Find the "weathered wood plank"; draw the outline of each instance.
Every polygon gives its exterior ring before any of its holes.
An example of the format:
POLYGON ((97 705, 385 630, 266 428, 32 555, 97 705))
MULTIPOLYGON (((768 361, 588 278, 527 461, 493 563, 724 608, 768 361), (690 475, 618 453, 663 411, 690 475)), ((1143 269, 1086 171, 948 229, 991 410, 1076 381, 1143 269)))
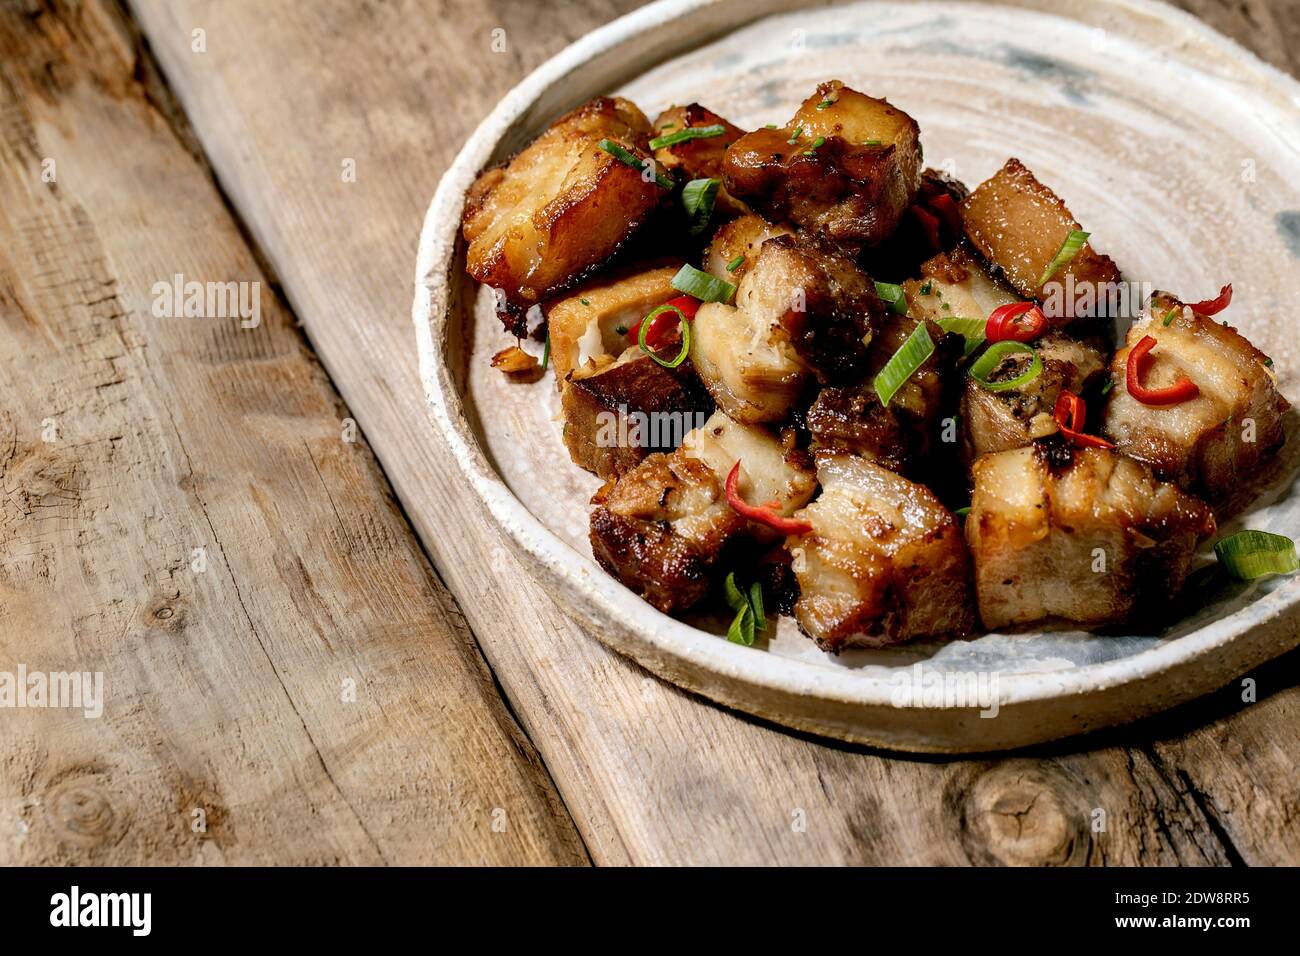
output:
POLYGON ((365 441, 344 441, 348 414, 248 248, 204 165, 185 148, 186 131, 163 118, 163 90, 121 12, 103 3, 3 3, 0 13, 0 671, 101 671, 105 698, 100 720, 57 709, 0 710, 0 863, 582 863, 586 853, 538 758, 509 715, 455 606, 428 566, 365 441), (197 281, 261 283, 259 325, 244 329, 239 318, 156 317, 154 284, 178 274, 197 281))
MULTIPOLYGON (((1239 815, 1214 822, 1207 814, 1260 770, 1215 761, 1205 732, 1175 724, 1154 748, 1136 745, 1163 731, 1139 728, 1098 741, 1078 741, 1018 757, 971 761, 905 760, 804 738, 713 706, 666 685, 582 635, 519 570, 507 547, 482 517, 425 419, 409 321, 410 264, 421 217, 442 169, 479 118, 529 67, 631 4, 598 0, 565 6, 564 16, 534 4, 422 3, 275 5, 236 0, 216 4, 138 0, 133 4, 224 185, 283 281, 287 294, 340 389, 359 418, 442 575, 455 594, 598 862, 889 863, 1041 862, 1109 864, 1271 862, 1300 859, 1294 842, 1232 798, 1239 815), (207 53, 192 54, 189 39, 193 28, 206 30, 207 53), (340 163, 356 160, 357 182, 341 183, 340 163), (490 51, 494 28, 505 29, 506 52, 490 51), (1105 811, 1105 831, 1092 832, 1097 809, 1105 811)), ((1279 814, 1296 803, 1295 781, 1277 778, 1283 762, 1297 757, 1294 687, 1221 721, 1256 736, 1281 720, 1293 729, 1263 768, 1279 814)), ((1206 707, 1229 708, 1232 697, 1220 695, 1206 707)))

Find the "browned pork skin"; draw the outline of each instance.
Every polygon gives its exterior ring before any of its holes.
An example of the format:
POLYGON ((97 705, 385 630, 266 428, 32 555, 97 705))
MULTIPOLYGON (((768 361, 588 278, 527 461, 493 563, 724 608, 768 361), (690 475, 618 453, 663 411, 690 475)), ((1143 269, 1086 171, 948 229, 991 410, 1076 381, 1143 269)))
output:
POLYGON ((1146 466, 1106 449, 1072 450, 1059 439, 1048 439, 1029 446, 984 456, 974 463, 974 492, 964 531, 973 557, 980 618, 989 630, 1058 618, 1094 627, 1158 615, 1181 590, 1197 543, 1215 531, 1215 521, 1208 506, 1171 483, 1157 481, 1146 466))
POLYGON ((1289 405, 1276 387, 1269 359, 1237 331, 1191 309, 1172 296, 1158 292, 1128 334, 1126 344, 1116 352, 1110 369, 1114 383, 1105 412, 1103 431, 1124 454, 1147 463, 1162 477, 1174 480, 1218 503, 1227 501, 1254 476, 1262 462, 1284 442, 1282 417, 1289 405), (1183 374, 1200 388, 1196 398, 1165 406, 1144 405, 1128 392, 1126 371, 1130 349, 1148 335, 1157 340, 1140 382, 1150 388, 1166 387, 1183 374))
POLYGON ((812 524, 810 533, 788 540, 800 592, 794 611, 801 628, 822 648, 835 653, 846 647, 880 646, 925 636, 960 636, 969 632, 974 622, 969 556, 955 518, 926 487, 911 482, 874 463, 844 455, 823 460, 817 468, 822 490, 817 500, 796 515, 812 524))

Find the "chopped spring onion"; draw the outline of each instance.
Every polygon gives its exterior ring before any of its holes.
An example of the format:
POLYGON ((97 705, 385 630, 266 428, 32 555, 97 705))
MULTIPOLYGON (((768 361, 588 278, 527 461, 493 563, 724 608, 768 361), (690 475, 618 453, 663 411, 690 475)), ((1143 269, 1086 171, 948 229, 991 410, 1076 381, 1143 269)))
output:
POLYGON ((786 142, 792 145, 796 143, 803 131, 803 126, 799 126, 794 129, 791 138, 786 142))
POLYGON ((686 263, 674 277, 671 282, 672 287, 705 302, 728 302, 736 291, 736 286, 724 280, 719 279, 686 263))
POLYGON ((755 620, 752 608, 747 603, 739 609, 728 630, 727 637, 730 642, 752 647, 755 640, 755 620))
POLYGON ((760 632, 767 629, 763 596, 761 583, 756 581, 751 584, 749 592, 749 602, 754 614, 756 627, 760 632))
POLYGON ((873 384, 883 406, 887 407, 890 401, 903 385, 935 351, 935 346, 929 335, 925 324, 921 322, 875 378, 873 384))
POLYGON ((954 515, 961 517, 965 517, 969 514, 971 509, 970 506, 965 506, 954 511, 954 515))
POLYGON ((689 233, 694 236, 706 230, 712 215, 720 180, 715 178, 701 178, 692 180, 684 186, 682 193, 682 202, 690 221, 689 233))
POLYGON ((834 100, 827 98, 816 104, 816 109, 823 110, 830 108, 834 104, 834 100))
POLYGON ((1038 352, 1031 346, 1012 340, 1006 340, 993 343, 971 367, 969 371, 970 376, 989 391, 1001 391, 1019 388, 1034 380, 1042 372, 1043 364, 1038 352), (1003 360, 1010 355, 1023 353, 1031 355, 1030 366, 1022 373, 1010 379, 1002 380, 991 380, 987 377, 997 369, 1003 360))
POLYGON ((680 143, 696 139, 716 137, 725 134, 725 127, 719 124, 700 127, 688 127, 650 140, 648 145, 653 150, 674 146, 680 143))
POLYGON ((654 309, 641 321, 637 336, 639 347, 660 365, 669 368, 675 368, 681 365, 689 353, 691 336, 689 322, 682 310, 671 304, 665 304, 654 309), (671 360, 661 359, 655 350, 647 344, 647 335, 655 320, 659 315, 671 311, 678 315, 681 334, 681 347, 679 353, 671 360))
POLYGON ((878 140, 868 140, 861 143, 860 145, 868 147, 877 147, 882 145, 882 141, 878 140))
POLYGON ((768 123, 770 124, 765 124, 764 128, 769 129, 778 129, 777 125, 773 123, 768 123))
POLYGON ((728 272, 733 272, 737 269, 745 262, 745 255, 739 255, 730 261, 726 267, 728 272))
POLYGON ((1103 396, 1107 395, 1113 388, 1115 384, 1113 378, 1108 378, 1102 387, 1100 393, 1103 396))
POLYGON ((1162 324, 1167 327, 1171 324, 1175 316, 1179 310, 1177 306, 1174 306, 1169 309, 1162 318, 1162 324))
POLYGON ((1239 579, 1248 580, 1272 574, 1285 574, 1300 570, 1300 560, 1297 556, 1294 542, 1286 536, 1255 530, 1245 530, 1229 536, 1216 543, 1215 552, 1220 562, 1228 572, 1239 579))
POLYGON ((580 299, 581 304, 585 306, 590 306, 590 300, 584 297, 580 299))
POLYGON ((825 137, 819 136, 812 144, 810 148, 805 151, 805 155, 813 155, 817 149, 824 145, 826 141, 825 137))
POLYGON ((1070 262, 1076 255, 1090 237, 1090 233, 1077 230, 1073 230, 1069 234, 1039 280, 1038 284, 1039 288, 1048 281, 1055 272, 1070 262))
POLYGON ((880 282, 875 282, 875 288, 877 296, 888 304, 893 312, 900 314, 905 314, 907 310, 907 302, 905 294, 900 285, 880 282))
POLYGON ((986 321, 975 318, 942 317, 934 321, 946 332, 952 332, 962 335, 965 340, 964 357, 969 357, 985 340, 986 321))
POLYGON ((748 604, 748 599, 735 582, 735 572, 729 572, 724 580, 724 596, 728 606, 735 610, 739 610, 748 604))
POLYGON ((548 366, 551 350, 551 339, 548 331, 545 341, 541 364, 541 370, 546 371, 548 366))
MULTIPOLYGON (((608 139, 601 139, 598 144, 599 148, 629 166, 643 172, 648 168, 654 169, 652 160, 642 160, 620 144, 608 139)), ((673 181, 656 170, 654 175, 655 181, 661 188, 672 189, 673 181)))

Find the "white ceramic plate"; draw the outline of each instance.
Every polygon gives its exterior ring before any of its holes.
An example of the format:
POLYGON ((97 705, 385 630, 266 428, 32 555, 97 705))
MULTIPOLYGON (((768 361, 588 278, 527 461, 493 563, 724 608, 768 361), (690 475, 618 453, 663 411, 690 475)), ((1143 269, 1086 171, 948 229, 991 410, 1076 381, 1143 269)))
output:
MULTIPOLYGON (((601 639, 666 678, 722 702, 794 727, 896 749, 953 752, 1005 749, 1131 720, 1216 689, 1261 662, 1300 643, 1300 580, 1277 579, 1198 592, 1186 615, 1160 633, 1099 636, 1063 628, 825 656, 787 620, 754 649, 729 644, 720 621, 680 622, 655 611, 598 568, 587 545, 587 501, 599 482, 571 464, 561 443, 554 384, 512 385, 488 366, 488 356, 510 342, 465 270, 458 225, 464 194, 479 170, 512 154, 566 109, 601 93, 628 95, 652 118, 664 106, 698 100, 744 127, 783 122, 819 80, 834 78, 898 104, 919 120, 927 164, 952 172, 973 188, 1014 154, 1058 191, 1128 278, 1202 299, 1230 280, 1237 293, 1228 317, 1275 360, 1284 394, 1300 398, 1294 303, 1300 301, 1300 202, 1290 185, 1300 181, 1300 86, 1185 14, 1145 0, 1029 0, 1001 6, 958 2, 811 4, 770 0, 663 0, 595 32, 540 68, 509 94, 475 132, 441 182, 421 234, 414 313, 422 372, 434 420, 485 505, 556 599, 601 639)), ((1300 508, 1294 495, 1300 443, 1293 437, 1261 484, 1255 506, 1221 525, 1223 534, 1251 526, 1297 536, 1300 508)))

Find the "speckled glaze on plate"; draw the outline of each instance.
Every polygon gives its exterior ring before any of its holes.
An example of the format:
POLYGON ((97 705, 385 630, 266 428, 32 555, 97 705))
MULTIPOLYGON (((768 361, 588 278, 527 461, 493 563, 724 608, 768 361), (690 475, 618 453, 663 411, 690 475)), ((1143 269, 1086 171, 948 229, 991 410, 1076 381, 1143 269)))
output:
MULTIPOLYGON (((1300 643, 1300 579, 1195 588, 1185 615, 1160 633, 1099 635, 1059 628, 825 656, 786 619, 753 649, 727 643, 724 622, 704 615, 683 622, 660 614, 598 568, 587 545, 587 500, 600 482, 571 464, 560 440, 558 400, 551 380, 514 386, 488 367, 489 355, 510 342, 465 270, 458 223, 465 192, 480 169, 513 153, 562 112, 593 96, 615 92, 630 97, 652 118, 663 106, 699 100, 744 127, 783 122, 816 82, 833 77, 907 109, 921 125, 926 161, 975 186, 1015 154, 1057 191, 1129 279, 1201 299, 1231 280, 1237 293, 1227 317, 1275 359, 1283 394, 1300 399, 1300 350, 1289 305, 1300 297, 1300 132, 1300 86, 1184 13, 1144 0, 807 4, 769 0, 663 0, 598 30, 545 64, 508 95, 471 137, 439 186, 421 233, 414 314, 423 377, 433 418, 487 509, 562 606, 604 641, 667 679, 724 703, 796 728, 894 749, 953 753, 1006 749, 1129 721, 1214 690, 1261 662, 1300 643)), ((1249 526, 1298 536, 1300 439, 1291 414, 1288 445, 1258 485, 1250 508, 1220 524, 1224 534, 1249 526)))

